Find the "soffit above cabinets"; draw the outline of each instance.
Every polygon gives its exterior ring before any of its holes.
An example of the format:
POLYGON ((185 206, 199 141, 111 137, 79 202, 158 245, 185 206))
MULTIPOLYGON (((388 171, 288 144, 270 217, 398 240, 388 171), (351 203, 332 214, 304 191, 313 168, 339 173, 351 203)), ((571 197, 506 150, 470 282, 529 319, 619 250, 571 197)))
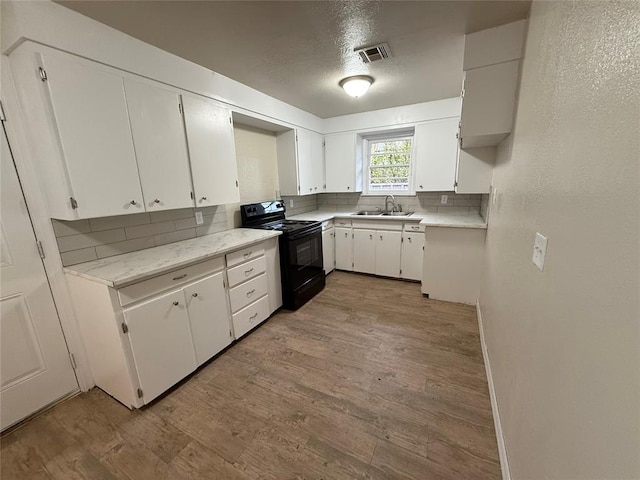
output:
POLYGON ((465 34, 526 18, 531 0, 495 1, 308 1, 288 2, 266 1, 61 1, 62 5, 128 34, 323 118, 454 97, 460 95, 465 34), (376 80, 368 94, 361 98, 349 98, 337 84, 343 77, 360 74, 372 75, 376 80), (364 63, 354 49, 380 43, 387 43, 394 56, 381 62, 364 63))

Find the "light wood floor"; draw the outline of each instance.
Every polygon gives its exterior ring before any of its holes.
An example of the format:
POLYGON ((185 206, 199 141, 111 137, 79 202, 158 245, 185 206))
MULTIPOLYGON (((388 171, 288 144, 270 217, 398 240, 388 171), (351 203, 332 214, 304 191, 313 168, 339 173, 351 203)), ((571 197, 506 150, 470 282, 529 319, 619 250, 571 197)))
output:
POLYGON ((97 388, 67 401, 1 438, 1 479, 202 479, 441 479, 500 479, 497 448, 474 308, 425 299, 416 284, 340 272, 329 275, 327 289, 298 311, 279 313, 176 388, 144 409, 131 412, 97 388))

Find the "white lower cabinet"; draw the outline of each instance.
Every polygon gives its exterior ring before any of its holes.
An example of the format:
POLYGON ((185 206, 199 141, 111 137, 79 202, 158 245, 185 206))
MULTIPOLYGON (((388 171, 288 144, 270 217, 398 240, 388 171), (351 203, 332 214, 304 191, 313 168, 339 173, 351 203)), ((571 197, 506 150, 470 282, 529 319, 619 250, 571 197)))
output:
POLYGON ((353 271, 353 246, 352 229, 349 227, 335 227, 335 261, 336 269, 349 271, 353 271))
POLYGON ((375 250, 375 275, 393 277, 400 277, 401 239, 401 232, 397 231, 376 231, 375 236, 376 243, 375 250))
POLYGON ((179 290, 164 295, 124 311, 124 316, 136 370, 145 404, 150 401, 196 369, 197 365, 187 309, 183 291, 179 290))
POLYGON ((353 229, 353 271, 372 274, 376 273, 376 230, 358 229, 353 229))
POLYGON ((411 280, 422 280, 422 270, 424 247, 424 232, 416 231, 418 232, 402 232, 402 242, 401 263, 400 278, 411 280))
POLYGON ((282 305, 278 243, 275 237, 222 256, 217 257, 118 288, 113 287, 69 273, 67 278, 94 381, 97 386, 130 408, 136 408, 149 403, 229 345, 266 319, 282 305))
POLYGON ((329 274, 330 272, 334 270, 336 261, 335 256, 335 231, 334 227, 330 227, 323 230, 322 235, 323 261, 323 265, 325 274, 329 274))

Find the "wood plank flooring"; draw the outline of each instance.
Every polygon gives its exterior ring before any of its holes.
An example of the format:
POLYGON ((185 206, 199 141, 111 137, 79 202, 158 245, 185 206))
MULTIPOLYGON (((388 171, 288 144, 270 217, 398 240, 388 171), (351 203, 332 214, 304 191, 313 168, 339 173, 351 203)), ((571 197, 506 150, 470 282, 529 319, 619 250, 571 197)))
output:
POLYGON ((417 284, 334 271, 328 278, 325 290, 297 312, 281 312, 160 399, 139 411, 130 411, 98 389, 70 399, 1 438, 1 479, 239 479, 327 479, 501 479, 491 410, 474 307, 423 299, 417 284))

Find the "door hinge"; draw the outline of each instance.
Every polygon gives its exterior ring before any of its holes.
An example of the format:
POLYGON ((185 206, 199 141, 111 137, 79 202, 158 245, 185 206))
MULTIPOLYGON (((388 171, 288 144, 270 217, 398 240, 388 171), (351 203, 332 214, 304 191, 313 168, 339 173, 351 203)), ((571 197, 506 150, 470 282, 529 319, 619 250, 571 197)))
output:
POLYGON ((142 398, 143 396, 143 390, 141 388, 137 388, 137 394, 138 398, 142 398))
POLYGON ((458 182, 456 181, 455 180, 454 187, 454 188, 458 186, 458 182))
POLYGON ((298 188, 299 193, 301 188, 299 185, 298 188))
POLYGON ((401 268, 399 272, 400 274, 401 276, 402 274, 402 270, 401 268))
POLYGON ((178 107, 179 105, 179 112, 182 116, 183 112, 183 107, 182 103, 179 102, 178 107))
POLYGON ((232 124, 232 116, 230 116, 229 119, 230 124, 232 124))
POLYGON ((234 337, 233 336, 231 329, 230 328, 229 333, 230 338, 234 337))
POLYGON ((456 139, 460 138, 459 137, 459 132, 457 132, 456 135, 456 139))
POLYGON ((226 282, 224 278, 223 280, 223 288, 227 289, 226 288, 226 282))
POLYGON ((3 106, 2 101, 0 101, 0 121, 5 122, 6 120, 6 116, 4 111, 4 107, 3 106))
POLYGON ((460 98, 464 98, 465 94, 465 90, 463 89, 461 92, 460 96, 462 97, 460 98))
POLYGON ((238 180, 236 180, 235 183, 236 187, 240 186, 239 185, 238 180))
POLYGON ((194 194, 192 190, 190 193, 190 197, 193 201, 194 198, 194 194))
POLYGON ((42 259, 46 258, 45 257, 45 254, 43 246, 41 241, 37 239, 36 243, 39 254, 42 259))
POLYGON ((72 209, 76 209, 78 208, 78 204, 75 198, 74 197, 70 197, 70 201, 71 207, 72 209))
POLYGON ((354 237, 354 233, 352 233, 352 240, 354 237))
POLYGON ((39 74, 42 81, 44 82, 48 80, 47 74, 43 67, 39 67, 39 74))
POLYGON ((404 237, 401 237, 401 243, 405 242, 404 241, 404 237))
POLYGON ((77 369, 77 365, 74 354, 73 353, 69 353, 69 356, 72 367, 75 371, 77 369))
POLYGON ((123 333, 126 334, 129 332, 128 326, 123 322, 121 325, 123 333))
POLYGON ((353 261, 352 263, 352 267, 353 269, 355 265, 353 261))

